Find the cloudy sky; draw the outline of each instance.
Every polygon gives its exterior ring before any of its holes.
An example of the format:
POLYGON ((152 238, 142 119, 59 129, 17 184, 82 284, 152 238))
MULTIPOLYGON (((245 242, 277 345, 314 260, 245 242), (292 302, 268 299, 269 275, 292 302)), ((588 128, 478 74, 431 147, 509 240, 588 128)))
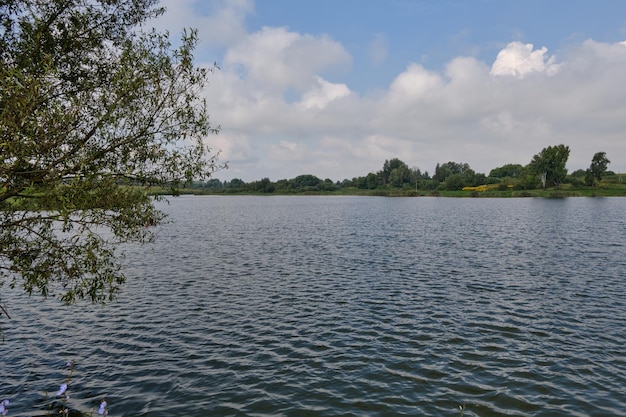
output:
POLYGON ((616 0, 286 0, 164 0, 167 13, 153 24, 177 37, 184 26, 199 29, 200 43, 196 55, 199 65, 218 63, 221 69, 211 76, 205 92, 213 122, 222 126, 221 134, 206 139, 230 168, 215 175, 221 180, 242 179, 248 182, 268 177, 273 181, 308 174, 337 181, 381 170, 384 160, 398 157, 411 167, 434 173, 435 164, 451 161, 467 163, 477 172, 488 174, 491 169, 510 163, 525 165, 546 146, 562 144, 570 146, 569 171, 588 168, 595 152, 606 151, 611 171, 626 172, 626 1, 616 0))

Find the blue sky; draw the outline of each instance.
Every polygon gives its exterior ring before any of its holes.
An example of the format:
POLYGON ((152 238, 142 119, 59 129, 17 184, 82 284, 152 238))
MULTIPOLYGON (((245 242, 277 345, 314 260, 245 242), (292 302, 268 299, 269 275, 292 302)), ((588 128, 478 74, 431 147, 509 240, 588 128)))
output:
MULTIPOLYGON (((322 0, 312 1, 268 0, 255 3, 255 10, 245 22, 251 33, 260 30, 263 26, 286 27, 301 33, 327 34, 342 44, 350 53, 353 59, 352 71, 349 76, 350 86, 364 92, 374 88, 383 88, 411 62, 418 62, 429 68, 440 69, 452 58, 462 55, 474 56, 482 60, 494 60, 500 50, 512 41, 538 43, 553 51, 567 47, 573 43, 592 38, 597 41, 613 41, 626 39, 626 5, 623 0, 604 2, 569 0, 393 0, 389 1, 345 0, 322 0), (369 48, 378 41, 385 50, 383 62, 373 62, 369 48)), ((336 78, 343 79, 343 74, 337 74, 336 78)))
POLYGON ((308 173, 336 181, 380 170, 385 159, 398 157, 412 167, 433 173, 436 164, 452 161, 469 163, 477 173, 509 163, 527 164, 544 147, 563 143, 571 147, 569 170, 588 168, 594 152, 606 151, 612 171, 626 172, 626 51, 626 1, 533 0, 517 1, 493 0, 318 0, 314 1, 260 0, 166 0, 167 13, 155 25, 176 35, 184 27, 198 27, 201 40, 196 55, 200 66, 216 62, 223 68, 212 76, 205 93, 214 122, 222 127, 221 135, 206 140, 231 167, 217 174, 216 178, 250 181, 268 177, 273 181, 308 173))

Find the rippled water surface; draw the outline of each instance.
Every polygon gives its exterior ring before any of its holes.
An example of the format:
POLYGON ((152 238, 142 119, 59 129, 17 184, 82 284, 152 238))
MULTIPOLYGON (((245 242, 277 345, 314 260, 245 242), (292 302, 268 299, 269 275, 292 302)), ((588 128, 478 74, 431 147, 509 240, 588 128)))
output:
POLYGON ((125 262, 128 282, 119 301, 103 308, 91 306, 60 307, 56 301, 24 298, 5 289, 2 297, 13 319, 2 322, 5 340, 0 347, 0 397, 10 399, 9 416, 45 415, 45 392, 54 393, 67 374, 63 364, 72 359, 77 363, 70 385, 70 407, 90 411, 106 396, 111 416, 459 416, 459 405, 465 405, 464 416, 609 416, 626 415, 626 199, 491 199, 308 197, 180 197, 163 207, 170 215, 171 223, 158 228, 155 244, 129 247, 125 262))

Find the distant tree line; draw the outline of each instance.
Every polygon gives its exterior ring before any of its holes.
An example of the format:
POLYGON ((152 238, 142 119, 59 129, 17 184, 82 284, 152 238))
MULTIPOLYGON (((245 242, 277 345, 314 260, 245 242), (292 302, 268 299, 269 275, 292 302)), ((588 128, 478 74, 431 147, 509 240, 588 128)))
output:
POLYGON ((607 170, 609 162, 604 151, 594 154, 590 167, 586 170, 579 170, 568 175, 566 165, 571 150, 566 145, 548 146, 533 157, 530 163, 525 166, 518 164, 507 164, 493 169, 487 174, 475 172, 468 163, 451 162, 437 163, 433 176, 417 167, 411 168, 404 162, 397 158, 385 161, 381 170, 376 172, 371 172, 366 175, 334 182, 330 179, 321 179, 313 175, 306 174, 290 179, 284 179, 273 182, 266 178, 246 183, 240 179, 225 181, 214 179, 201 183, 195 183, 194 187, 213 192, 236 193, 250 192, 255 193, 282 193, 331 192, 346 188, 366 190, 394 189, 415 190, 440 190, 450 191, 461 190, 466 187, 476 187, 485 185, 496 184, 503 189, 512 188, 518 190, 526 190, 550 187, 557 187, 567 182, 575 186, 597 186, 604 177, 615 174, 607 170))

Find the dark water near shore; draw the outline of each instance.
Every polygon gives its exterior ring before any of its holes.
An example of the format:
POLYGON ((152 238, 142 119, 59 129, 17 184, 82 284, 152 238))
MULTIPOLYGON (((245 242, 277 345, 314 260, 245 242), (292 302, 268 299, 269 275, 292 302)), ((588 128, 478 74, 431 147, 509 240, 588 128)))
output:
POLYGON ((60 307, 56 301, 29 300, 3 289, 2 297, 13 318, 3 322, 5 342, 0 345, 0 399, 10 398, 9 416, 44 415, 44 392, 54 393, 66 375, 65 361, 78 362, 69 388, 71 408, 96 411, 101 397, 106 394, 110 416, 459 416, 459 404, 465 404, 464 416, 626 416, 626 199, 486 199, 330 197, 180 197, 165 207, 173 223, 158 228, 156 243, 130 248, 125 260, 128 282, 119 301, 104 308, 91 306, 60 307))

